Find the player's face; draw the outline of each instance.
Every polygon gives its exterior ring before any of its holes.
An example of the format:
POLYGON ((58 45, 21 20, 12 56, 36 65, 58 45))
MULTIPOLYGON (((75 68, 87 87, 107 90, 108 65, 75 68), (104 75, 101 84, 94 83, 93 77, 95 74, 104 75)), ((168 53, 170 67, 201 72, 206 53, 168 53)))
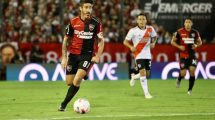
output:
POLYGON ((138 16, 137 19, 137 23, 140 28, 145 27, 147 22, 147 20, 145 16, 138 16))
POLYGON ((185 30, 186 29, 191 29, 192 25, 193 24, 191 20, 187 19, 186 19, 184 23, 185 30))
POLYGON ((91 13, 92 13, 93 5, 89 3, 84 3, 83 6, 82 4, 80 8, 81 14, 85 19, 90 17, 91 13))

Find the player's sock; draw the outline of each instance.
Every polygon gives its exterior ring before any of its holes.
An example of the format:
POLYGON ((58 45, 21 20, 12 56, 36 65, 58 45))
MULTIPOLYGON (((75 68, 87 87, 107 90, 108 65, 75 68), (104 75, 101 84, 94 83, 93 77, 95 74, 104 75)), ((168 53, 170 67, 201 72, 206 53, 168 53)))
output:
POLYGON ((183 78, 180 74, 176 81, 176 88, 179 88, 180 86, 181 79, 183 79, 183 78))
POLYGON ((182 78, 183 79, 184 78, 180 75, 179 76, 177 80, 180 82, 182 78))
POLYGON ((77 87, 72 84, 69 88, 67 92, 67 94, 64 100, 61 104, 61 106, 62 106, 66 107, 67 105, 75 95, 78 91, 79 89, 79 87, 77 87))
POLYGON ((147 79, 144 75, 143 77, 140 77, 140 82, 145 95, 149 94, 147 82, 147 79))
POLYGON ((133 79, 139 79, 140 77, 140 73, 136 74, 133 76, 133 79))
POLYGON ((195 80, 195 76, 190 76, 189 82, 189 86, 188 91, 192 91, 193 85, 194 87, 195 80))

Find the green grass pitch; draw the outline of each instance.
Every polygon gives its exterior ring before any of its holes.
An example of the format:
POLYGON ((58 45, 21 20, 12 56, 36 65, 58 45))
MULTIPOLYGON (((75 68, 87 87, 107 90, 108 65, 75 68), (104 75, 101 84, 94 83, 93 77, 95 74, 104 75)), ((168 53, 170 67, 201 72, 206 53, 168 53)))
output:
POLYGON ((176 89, 174 80, 168 80, 164 81, 160 80, 149 80, 148 82, 151 93, 155 98, 148 100, 144 98, 142 89, 138 80, 134 87, 129 87, 129 80, 121 80, 115 81, 106 80, 102 81, 84 81, 78 93, 70 103, 65 112, 58 112, 57 109, 60 103, 63 99, 67 91, 67 87, 63 81, 55 82, 5 82, 0 82, 0 120, 72 120, 143 120, 215 120, 215 80, 197 80, 193 92, 191 96, 187 95, 187 91, 188 81, 183 80, 180 88, 176 89), (78 114, 73 111, 72 105, 75 100, 81 97, 87 98, 90 101, 91 109, 89 113, 85 114, 78 114))

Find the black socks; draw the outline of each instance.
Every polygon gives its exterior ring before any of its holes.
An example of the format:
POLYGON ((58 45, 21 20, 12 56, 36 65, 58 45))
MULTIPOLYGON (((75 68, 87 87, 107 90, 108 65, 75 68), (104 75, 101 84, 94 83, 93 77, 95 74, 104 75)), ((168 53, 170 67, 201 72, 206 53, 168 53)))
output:
POLYGON ((184 78, 180 75, 178 78, 179 82, 181 82, 181 78, 182 79, 184 78))
POLYGON ((189 87, 188 91, 192 91, 193 85, 194 87, 195 80, 195 76, 190 76, 189 83, 189 87))
POLYGON ((67 94, 64 100, 61 104, 62 106, 66 107, 67 105, 75 95, 78 91, 79 89, 79 87, 77 87, 72 84, 69 88, 67 92, 67 94))

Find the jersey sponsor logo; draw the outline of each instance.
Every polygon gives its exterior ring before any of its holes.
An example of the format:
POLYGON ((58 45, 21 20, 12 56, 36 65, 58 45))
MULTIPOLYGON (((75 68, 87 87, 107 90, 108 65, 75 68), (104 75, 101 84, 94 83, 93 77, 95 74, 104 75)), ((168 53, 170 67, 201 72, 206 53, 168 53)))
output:
POLYGON ((75 30, 74 33, 76 34, 78 38, 83 39, 92 39, 93 37, 93 32, 88 32, 75 30))
POLYGON ((82 26, 80 25, 74 25, 74 28, 82 26))
POLYGON ((194 44, 194 38, 182 38, 182 40, 183 40, 185 44, 194 44))
POLYGON ((89 25, 89 30, 92 31, 94 30, 95 26, 96 25, 90 24, 89 25))

